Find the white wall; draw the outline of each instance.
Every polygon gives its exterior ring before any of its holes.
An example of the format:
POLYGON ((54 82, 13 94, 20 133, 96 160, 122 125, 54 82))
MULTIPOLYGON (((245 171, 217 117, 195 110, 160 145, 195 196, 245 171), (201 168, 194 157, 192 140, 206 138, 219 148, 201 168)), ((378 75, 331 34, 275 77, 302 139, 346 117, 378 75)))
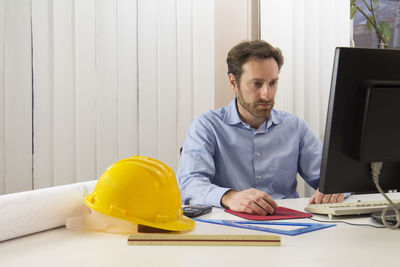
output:
POLYGON ((194 116, 214 107, 214 2, 210 0, 113 0, 70 0, 24 1, 0 0, 0 47, 0 80, 0 193, 7 193, 98 178, 110 164, 120 159, 134 155, 141 155, 156 158, 176 169, 179 149, 185 138, 187 129, 194 116), (32 142, 34 152, 32 161, 32 142))

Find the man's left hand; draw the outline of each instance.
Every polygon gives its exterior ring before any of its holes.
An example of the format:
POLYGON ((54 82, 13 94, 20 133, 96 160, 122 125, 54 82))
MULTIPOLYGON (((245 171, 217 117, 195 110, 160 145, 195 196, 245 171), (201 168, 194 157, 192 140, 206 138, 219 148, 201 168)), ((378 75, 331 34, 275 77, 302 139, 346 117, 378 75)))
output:
POLYGON ((309 203, 310 204, 332 203, 336 203, 341 202, 344 200, 344 195, 343 193, 337 194, 324 194, 318 191, 320 190, 318 188, 314 195, 310 198, 309 203))

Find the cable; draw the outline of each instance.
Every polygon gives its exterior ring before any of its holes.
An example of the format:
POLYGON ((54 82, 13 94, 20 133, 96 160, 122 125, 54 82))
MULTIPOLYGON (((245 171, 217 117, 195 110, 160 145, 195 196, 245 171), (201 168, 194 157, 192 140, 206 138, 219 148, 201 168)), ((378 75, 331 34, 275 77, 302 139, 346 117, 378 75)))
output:
POLYGON ((383 163, 381 162, 371 162, 371 172, 373 180, 374 183, 378 190, 390 204, 387 207, 383 209, 381 216, 382 221, 385 226, 392 229, 396 229, 400 227, 400 203, 395 204, 392 201, 385 193, 381 188, 379 184, 379 179, 380 171, 382 167, 383 163), (387 222, 385 217, 387 212, 389 209, 393 209, 395 211, 396 215, 396 224, 393 225, 387 222))
POLYGON ((276 215, 291 215, 298 216, 301 218, 307 218, 314 221, 325 223, 330 223, 334 222, 339 223, 343 223, 354 226, 368 226, 376 228, 387 228, 384 226, 378 226, 370 224, 360 224, 350 223, 345 221, 335 220, 319 220, 311 217, 305 216, 299 216, 299 214, 284 213, 274 214, 276 215))
POLYGON ((345 221, 337 220, 320 220, 312 218, 308 218, 314 221, 325 223, 342 223, 354 226, 367 226, 377 228, 387 228, 384 226, 378 226, 370 224, 362 224, 350 223, 345 221))

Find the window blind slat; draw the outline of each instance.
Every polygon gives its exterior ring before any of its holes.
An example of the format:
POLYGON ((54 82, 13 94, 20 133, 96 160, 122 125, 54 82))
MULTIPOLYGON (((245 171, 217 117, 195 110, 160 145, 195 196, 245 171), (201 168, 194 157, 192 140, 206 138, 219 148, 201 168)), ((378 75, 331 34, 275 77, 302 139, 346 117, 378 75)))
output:
POLYGON ((34 103, 33 114, 34 136, 33 142, 34 152, 33 178, 34 182, 33 188, 37 189, 52 186, 54 185, 54 89, 54 72, 53 13, 53 7, 46 2, 42 1, 32 1, 32 32, 33 54, 33 91, 34 103))
MULTIPOLYGON (((187 131, 193 119, 193 110, 192 106, 193 96, 193 62, 192 49, 193 45, 192 38, 192 29, 193 25, 192 20, 192 1, 182 0, 178 0, 177 3, 177 127, 178 131, 177 136, 177 148, 179 149, 183 144, 186 137, 187 131)), ((177 159, 179 159, 179 153, 177 153, 177 159)))
POLYGON ((119 157, 124 158, 137 155, 139 146, 138 141, 138 74, 137 63, 138 59, 137 50, 137 1, 127 0, 118 1, 118 116, 119 138, 119 157))
POLYGON ((30 8, 29 0, 21 1, 5 1, 4 4, 4 62, 4 76, 3 80, 4 90, 4 148, 5 156, 4 160, 5 180, 5 191, 8 193, 24 190, 28 190, 32 188, 32 100, 31 49, 30 8))
POLYGON ((53 62, 54 66, 54 86, 53 90, 54 120, 54 183, 57 185, 68 184, 72 182, 76 182, 76 106, 75 67, 75 41, 74 2, 69 0, 61 0, 53 2, 53 10, 54 14, 53 21, 53 32, 54 58, 53 62))
POLYGON ((158 158, 158 117, 158 113, 163 111, 158 109, 158 99, 157 90, 158 86, 157 45, 157 0, 138 1, 138 65, 139 83, 138 87, 139 93, 139 151, 140 155, 154 158, 158 158))
POLYGON ((96 84, 96 46, 95 23, 96 19, 95 8, 95 0, 89 1, 75 1, 75 63, 76 111, 76 160, 76 180, 79 182, 95 179, 98 175, 96 168, 96 120, 97 116, 96 111, 96 100, 97 95, 96 84))
POLYGON ((158 41, 157 45, 158 55, 158 108, 160 112, 158 112, 158 129, 159 159, 172 168, 176 168, 177 160, 174 154, 178 151, 177 138, 177 52, 176 31, 177 27, 176 10, 176 0, 167 1, 163 0, 158 0, 158 41))
POLYGON ((108 167, 118 159, 118 93, 117 46, 117 10, 115 1, 101 0, 96 1, 96 61, 97 83, 97 171, 100 176, 108 167))

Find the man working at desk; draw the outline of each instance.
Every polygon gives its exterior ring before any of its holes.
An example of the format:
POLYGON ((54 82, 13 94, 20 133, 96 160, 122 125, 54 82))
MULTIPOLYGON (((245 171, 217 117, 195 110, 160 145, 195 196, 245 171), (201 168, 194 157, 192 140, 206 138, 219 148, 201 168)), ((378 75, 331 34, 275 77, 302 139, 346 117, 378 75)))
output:
MULTIPOLYGON (((197 117, 190 127, 184 145, 177 173, 178 181, 184 204, 200 204, 225 207, 235 211, 264 215, 273 213, 277 207, 275 199, 299 197, 296 191, 296 174, 299 173, 305 181, 315 189, 318 187, 322 147, 321 141, 314 135, 308 125, 300 118, 286 112, 273 109, 280 71, 283 64, 283 57, 280 50, 263 41, 247 41, 237 45, 230 50, 227 57, 229 83, 236 96, 229 105, 217 110, 207 112, 197 117)), ((317 190, 309 203, 318 203, 339 202, 343 200, 343 194, 324 195, 317 190)))

